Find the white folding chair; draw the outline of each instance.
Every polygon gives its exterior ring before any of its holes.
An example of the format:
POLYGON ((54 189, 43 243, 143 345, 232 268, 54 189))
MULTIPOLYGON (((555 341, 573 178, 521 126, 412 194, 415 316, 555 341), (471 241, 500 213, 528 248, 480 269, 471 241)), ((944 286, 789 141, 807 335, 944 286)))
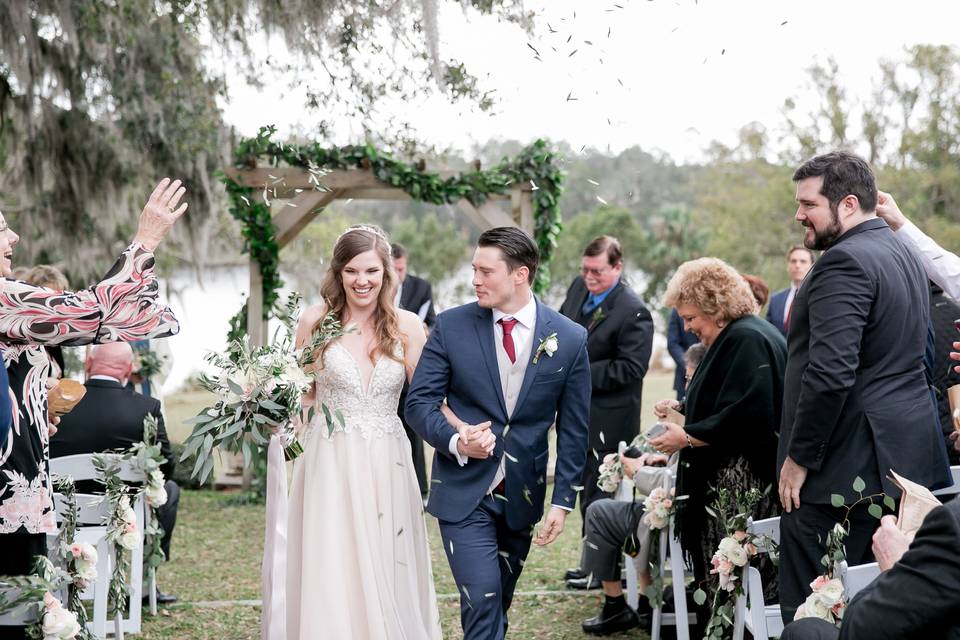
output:
MULTIPOLYGON (((109 583, 111 570, 110 545, 106 539, 107 527, 102 524, 109 515, 109 507, 102 495, 86 494, 75 494, 77 509, 77 526, 74 542, 90 544, 95 547, 98 556, 96 580, 81 593, 81 600, 93 600, 93 616, 86 626, 98 638, 106 637, 106 623, 109 583)), ((65 511, 65 497, 61 494, 54 494, 57 522, 61 525, 65 511)), ((56 540, 56 535, 48 537, 48 544, 51 549, 56 540)))
POLYGON ((855 595, 861 591, 880 575, 881 571, 877 562, 849 567, 845 562, 841 562, 838 567, 839 576, 844 587, 844 593, 848 603, 852 600, 855 595))
MULTIPOLYGON (((38 610, 36 603, 26 603, 4 614, 0 615, 0 627, 25 626, 29 625, 37 620, 38 610)), ((12 600, 19 596, 21 590, 13 588, 10 589, 0 588, 0 591, 7 600, 12 600)), ((6 637, 7 633, 0 630, 0 637, 6 637)))
MULTIPOLYGON (((766 605, 764 600, 762 578, 757 568, 747 565, 743 586, 744 594, 738 597, 735 604, 734 627, 733 640, 742 640, 745 628, 752 634, 753 638, 761 640, 778 637, 782 634, 783 626, 779 605, 766 605)), ((748 532, 760 537, 757 545, 759 553, 769 554, 772 550, 765 542, 767 538, 779 545, 780 537, 780 519, 778 517, 749 522, 748 532)))
MULTIPOLYGON (((664 613, 661 607, 654 607, 651 632, 651 640, 660 640, 662 625, 675 626, 677 640, 690 640, 689 624, 695 621, 688 612, 685 590, 686 573, 682 548, 675 535, 674 525, 672 521, 668 530, 661 530, 659 544, 659 565, 661 573, 660 580, 665 580, 667 572, 671 573, 675 608, 675 613, 664 613)), ((639 585, 638 574, 646 570, 646 567, 637 568, 635 559, 625 554, 623 562, 627 585, 627 603, 636 610, 639 603, 639 585)), ((615 494, 615 500, 632 501, 634 485, 631 480, 624 478, 615 494)), ((621 441, 618 446, 618 451, 621 455, 627 447, 626 443, 621 441)), ((668 491, 672 486, 672 479, 664 484, 668 491)))
POLYGON ((932 492, 936 496, 940 498, 951 498, 960 493, 960 466, 955 465, 950 467, 952 479, 952 485, 932 492))
MULTIPOLYGON (((127 585, 129 597, 128 607, 126 613, 118 613, 114 622, 114 632, 118 640, 122 640, 124 633, 140 633, 142 622, 141 607, 143 591, 143 568, 145 517, 145 501, 141 492, 131 505, 136 518, 139 537, 136 546, 131 552, 131 570, 127 585)), ((98 479, 98 474, 93 465, 93 454, 79 454, 50 459, 51 473, 63 476, 70 475, 76 481, 98 479)), ((115 457, 119 467, 118 477, 123 482, 143 485, 146 481, 146 475, 134 466, 131 460, 123 460, 119 454, 102 454, 115 457)), ((109 545, 110 572, 115 561, 113 545, 109 545)), ((152 575, 151 590, 155 596, 155 576, 152 575)))

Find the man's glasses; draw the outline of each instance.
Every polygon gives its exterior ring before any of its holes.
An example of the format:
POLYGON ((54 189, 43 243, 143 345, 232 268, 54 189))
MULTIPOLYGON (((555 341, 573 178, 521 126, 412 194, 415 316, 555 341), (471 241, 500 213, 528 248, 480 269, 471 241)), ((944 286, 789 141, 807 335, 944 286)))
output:
POLYGON ((605 275, 612 270, 610 268, 598 269, 583 267, 581 267, 580 271, 581 275, 586 276, 591 275, 595 277, 601 277, 605 275))

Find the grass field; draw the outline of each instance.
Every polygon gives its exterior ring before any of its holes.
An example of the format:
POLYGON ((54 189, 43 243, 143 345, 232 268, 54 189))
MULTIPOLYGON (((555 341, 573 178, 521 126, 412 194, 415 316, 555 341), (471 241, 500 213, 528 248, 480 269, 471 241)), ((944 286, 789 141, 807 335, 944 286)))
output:
MULTIPOLYGON (((179 605, 162 610, 156 618, 145 617, 143 637, 148 640, 197 639, 242 640, 259 638, 259 607, 244 601, 259 600, 259 567, 263 541, 264 513, 262 505, 237 505, 232 494, 207 491, 185 491, 182 496, 171 561, 160 569, 159 578, 162 590, 179 595, 179 605)), ((578 563, 581 521, 578 512, 573 512, 559 540, 545 549, 533 547, 525 566, 516 597, 511 610, 509 638, 556 640, 587 637, 580 631, 580 622, 598 611, 601 596, 596 592, 585 594, 563 590, 562 571, 578 563)), ((461 637, 456 589, 444 556, 435 519, 426 517, 445 639, 461 637)), ((166 398, 167 426, 172 440, 182 439, 190 430, 179 423, 194 415, 207 400, 203 392, 192 392, 166 398)), ((671 396, 672 375, 649 375, 644 389, 644 427, 654 422, 650 408, 655 400, 671 396)), ((641 631, 610 637, 647 638, 641 631)), ((319 629, 317 639, 324 636, 319 629)))

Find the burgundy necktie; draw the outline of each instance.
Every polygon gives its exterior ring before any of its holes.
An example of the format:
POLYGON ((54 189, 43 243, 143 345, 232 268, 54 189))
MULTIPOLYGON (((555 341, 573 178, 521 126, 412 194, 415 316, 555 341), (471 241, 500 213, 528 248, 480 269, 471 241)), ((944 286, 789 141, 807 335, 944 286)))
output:
POLYGON ((511 362, 511 363, 515 363, 516 359, 515 347, 513 339, 511 334, 513 329, 518 322, 518 320, 511 318, 501 318, 498 322, 503 327, 503 347, 511 362))

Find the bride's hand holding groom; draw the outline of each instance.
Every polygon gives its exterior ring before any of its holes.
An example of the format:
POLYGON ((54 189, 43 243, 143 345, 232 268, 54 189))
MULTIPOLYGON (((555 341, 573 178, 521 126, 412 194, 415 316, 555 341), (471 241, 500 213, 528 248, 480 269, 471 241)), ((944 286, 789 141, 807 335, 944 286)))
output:
POLYGON ((490 420, 474 425, 462 423, 457 426, 459 437, 457 444, 457 450, 461 455, 477 459, 485 459, 491 457, 496 444, 496 435, 492 432, 490 420))

